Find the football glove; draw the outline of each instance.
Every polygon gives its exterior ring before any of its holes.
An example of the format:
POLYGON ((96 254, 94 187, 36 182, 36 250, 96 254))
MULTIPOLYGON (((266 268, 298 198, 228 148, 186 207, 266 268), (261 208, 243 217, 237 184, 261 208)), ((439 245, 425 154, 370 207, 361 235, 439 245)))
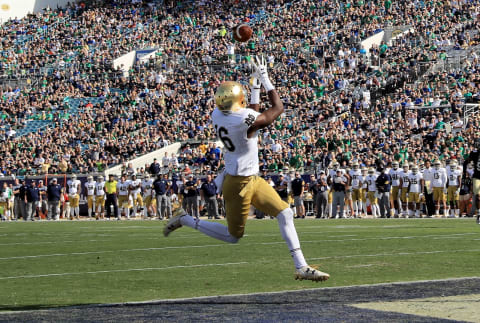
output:
POLYGON ((266 62, 264 57, 255 56, 250 63, 253 69, 253 71, 252 76, 260 81, 266 90, 267 92, 274 89, 274 87, 269 79, 266 62))

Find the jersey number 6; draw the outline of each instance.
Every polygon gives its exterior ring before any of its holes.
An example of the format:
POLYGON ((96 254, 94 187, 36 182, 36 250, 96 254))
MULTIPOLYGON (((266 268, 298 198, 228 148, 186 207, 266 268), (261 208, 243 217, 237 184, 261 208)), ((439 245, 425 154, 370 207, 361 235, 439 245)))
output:
POLYGON ((235 151, 235 147, 233 143, 230 138, 225 135, 228 135, 228 130, 223 127, 220 127, 218 130, 218 135, 220 139, 226 148, 231 152, 235 151))

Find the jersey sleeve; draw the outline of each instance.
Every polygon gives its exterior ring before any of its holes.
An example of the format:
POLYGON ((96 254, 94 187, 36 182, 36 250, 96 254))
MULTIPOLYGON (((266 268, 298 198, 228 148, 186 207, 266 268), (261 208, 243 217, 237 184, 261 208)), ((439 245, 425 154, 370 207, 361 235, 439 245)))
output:
POLYGON ((247 108, 243 114, 242 126, 245 130, 246 131, 251 127, 261 113, 249 108, 247 108))

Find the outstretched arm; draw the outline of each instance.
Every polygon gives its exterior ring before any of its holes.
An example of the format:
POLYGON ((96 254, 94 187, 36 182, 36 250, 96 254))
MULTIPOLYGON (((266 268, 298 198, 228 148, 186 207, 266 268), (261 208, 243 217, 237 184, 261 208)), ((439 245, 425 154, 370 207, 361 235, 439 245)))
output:
POLYGON ((284 111, 283 104, 277 92, 269 79, 267 71, 267 67, 264 58, 255 57, 257 63, 251 62, 254 69, 253 77, 258 80, 264 87, 266 89, 271 107, 265 111, 259 116, 257 118, 250 128, 248 129, 247 136, 250 137, 258 130, 268 126, 274 122, 277 117, 281 115, 284 111))

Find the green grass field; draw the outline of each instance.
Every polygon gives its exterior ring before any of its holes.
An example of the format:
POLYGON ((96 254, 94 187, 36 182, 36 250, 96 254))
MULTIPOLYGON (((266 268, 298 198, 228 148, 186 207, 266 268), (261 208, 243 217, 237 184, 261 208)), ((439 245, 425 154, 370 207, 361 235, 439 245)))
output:
POLYGON ((162 299, 277 291, 402 281, 409 281, 478 276, 480 265, 480 227, 471 219, 307 220, 295 221, 308 263, 319 265, 322 270, 330 273, 331 279, 325 283, 293 280, 293 263, 286 246, 281 238, 276 220, 248 220, 246 236, 237 245, 230 245, 207 237, 189 228, 182 228, 165 239, 162 234, 163 221, 138 221, 1 223, 0 228, 0 310, 38 308, 82 304, 129 302, 162 299))

